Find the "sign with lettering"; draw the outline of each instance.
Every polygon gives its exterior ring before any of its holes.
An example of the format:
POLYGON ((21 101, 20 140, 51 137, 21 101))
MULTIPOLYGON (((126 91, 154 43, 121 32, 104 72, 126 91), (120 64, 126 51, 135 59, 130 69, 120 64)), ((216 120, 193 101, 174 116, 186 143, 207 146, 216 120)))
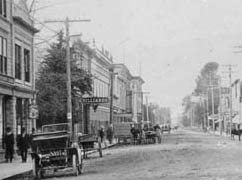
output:
POLYGON ((39 111, 38 110, 38 106, 34 104, 31 104, 29 108, 30 112, 29 110, 29 118, 34 119, 38 118, 39 111))
POLYGON ((82 98, 81 101, 81 103, 88 104, 95 104, 104 103, 108 103, 109 102, 109 98, 105 97, 85 97, 87 98, 82 98))

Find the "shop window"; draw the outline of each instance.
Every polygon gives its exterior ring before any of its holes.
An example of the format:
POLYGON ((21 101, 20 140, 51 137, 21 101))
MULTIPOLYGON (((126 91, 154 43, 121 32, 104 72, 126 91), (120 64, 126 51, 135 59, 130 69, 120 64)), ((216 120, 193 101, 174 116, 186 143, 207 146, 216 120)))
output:
POLYGON ((21 47, 19 45, 15 44, 15 78, 17 79, 21 79, 21 47))
POLYGON ((7 17, 7 0, 0 0, 0 15, 4 16, 2 17, 7 17))
POLYGON ((26 82, 30 82, 30 51, 26 49, 24 49, 24 70, 25 80, 26 82))
POLYGON ((7 40, 4 38, 0 37, 0 74, 7 74, 7 40))
POLYGON ((16 105, 16 115, 17 125, 16 123, 17 127, 16 126, 17 130, 17 134, 19 135, 21 133, 21 129, 23 126, 23 119, 22 121, 23 115, 22 110, 23 106, 22 104, 22 100, 21 98, 17 98, 16 105))

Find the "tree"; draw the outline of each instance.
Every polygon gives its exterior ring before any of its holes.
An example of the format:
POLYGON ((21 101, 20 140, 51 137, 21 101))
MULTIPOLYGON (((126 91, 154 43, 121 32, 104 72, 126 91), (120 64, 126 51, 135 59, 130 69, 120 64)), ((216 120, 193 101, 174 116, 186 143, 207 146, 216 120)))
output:
POLYGON ((210 62, 206 64, 205 64, 201 71, 196 80, 196 87, 191 95, 187 95, 183 100, 184 111, 183 116, 183 123, 184 125, 188 125, 188 120, 190 123, 191 119, 186 115, 190 112, 191 107, 192 109, 193 107, 195 116, 194 120, 195 125, 196 125, 200 126, 201 124, 204 128, 204 114, 206 111, 206 106, 202 105, 202 103, 200 102, 192 102, 191 100, 191 96, 202 96, 207 98, 207 99, 209 114, 212 114, 212 93, 213 91, 214 109, 214 113, 216 114, 218 113, 219 103, 219 88, 218 90, 219 82, 219 77, 217 74, 219 64, 215 62, 210 62))
MULTIPOLYGON (((67 122, 66 117, 67 109, 66 105, 67 99, 67 93, 66 82, 67 78, 66 73, 66 52, 64 36, 62 30, 58 36, 57 42, 55 42, 48 48, 47 53, 41 65, 36 83, 37 96, 36 100, 39 108, 39 117, 38 126, 45 124, 60 123, 67 122)), ((91 74, 84 70, 77 67, 76 64, 77 64, 75 59, 71 59, 71 77, 73 106, 73 110, 77 110, 78 103, 76 105, 76 101, 78 102, 81 94, 90 93, 92 90, 92 79, 91 74)))
POLYGON ((218 113, 219 101, 219 91, 218 86, 219 88, 219 82, 220 78, 217 74, 218 68, 219 68, 219 64, 215 62, 210 62, 206 64, 205 65, 201 71, 200 75, 197 78, 196 83, 197 85, 195 90, 195 94, 200 95, 206 96, 208 100, 209 112, 209 114, 212 114, 212 97, 214 101, 214 113, 216 114, 218 113), (213 98, 212 95, 212 91, 213 93, 213 98))

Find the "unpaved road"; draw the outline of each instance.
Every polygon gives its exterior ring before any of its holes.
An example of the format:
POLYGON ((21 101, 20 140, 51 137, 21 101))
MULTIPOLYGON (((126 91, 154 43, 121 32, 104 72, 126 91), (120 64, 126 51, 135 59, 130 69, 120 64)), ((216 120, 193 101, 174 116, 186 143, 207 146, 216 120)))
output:
POLYGON ((167 180, 219 180, 242 180, 242 142, 234 141, 224 138, 199 132, 194 132, 186 130, 178 130, 177 132, 173 132, 169 135, 165 133, 162 144, 127 146, 116 147, 105 151, 103 158, 99 158, 97 154, 93 154, 85 163, 84 174, 77 177, 73 176, 63 177, 53 177, 48 179, 61 179, 76 180, 74 179, 92 180, 158 180, 162 179, 167 180))

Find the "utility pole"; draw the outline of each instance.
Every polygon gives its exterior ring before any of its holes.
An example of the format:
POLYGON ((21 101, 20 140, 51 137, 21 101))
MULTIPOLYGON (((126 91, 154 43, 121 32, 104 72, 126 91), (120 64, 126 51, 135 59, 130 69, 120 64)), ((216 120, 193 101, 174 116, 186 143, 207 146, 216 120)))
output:
POLYGON ((109 122, 111 124, 113 124, 113 93, 114 79, 115 75, 119 74, 118 73, 114 73, 114 70, 112 66, 110 69, 110 115, 109 119, 110 117, 109 122))
POLYGON ((146 111, 147 123, 149 123, 149 113, 148 100, 148 96, 146 96, 146 111))
POLYGON ((235 73, 232 71, 232 67, 235 67, 235 65, 229 64, 227 65, 223 65, 223 66, 228 68, 228 71, 226 72, 222 72, 224 73, 228 73, 229 78, 229 82, 230 96, 230 100, 229 104, 230 106, 230 114, 229 112, 230 116, 230 120, 229 131, 231 136, 232 129, 232 125, 233 111, 233 107, 232 102, 233 104, 232 97, 232 73, 235 73))
POLYGON ((70 40, 69 27, 69 23, 80 22, 90 22, 90 20, 89 19, 77 20, 69 20, 69 19, 67 16, 65 20, 48 20, 44 22, 47 23, 63 23, 65 24, 66 32, 66 64, 67 82, 67 117, 69 128, 70 133, 71 135, 71 139, 74 141, 78 140, 76 138, 76 133, 77 135, 76 128, 73 128, 72 110, 71 90, 71 73, 70 56, 70 40))
POLYGON ((212 82, 212 77, 210 73, 209 80, 209 84, 211 89, 212 103, 212 117, 213 129, 214 132, 215 128, 215 123, 214 116, 215 116, 214 113, 215 115, 214 110, 214 90, 211 80, 212 82))
POLYGON ((232 133, 232 114, 233 112, 232 107, 233 109, 232 102, 232 72, 231 74, 232 70, 231 65, 229 65, 229 79, 230 93, 230 136, 232 133))
POLYGON ((221 98, 222 100, 221 91, 221 78, 219 78, 219 109, 218 113, 219 117, 219 127, 220 135, 222 135, 222 107, 221 98))
POLYGON ((207 88, 207 94, 206 98, 207 98, 206 104, 207 118, 207 128, 210 128, 209 117, 209 88, 207 88))

